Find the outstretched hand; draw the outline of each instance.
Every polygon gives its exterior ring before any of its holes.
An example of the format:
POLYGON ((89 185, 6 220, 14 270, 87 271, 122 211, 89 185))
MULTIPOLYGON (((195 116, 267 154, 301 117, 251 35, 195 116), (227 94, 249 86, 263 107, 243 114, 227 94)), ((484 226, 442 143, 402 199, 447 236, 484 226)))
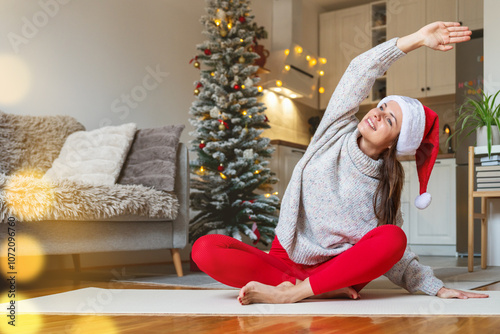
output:
POLYGON ((452 44, 464 42, 470 40, 471 32, 468 27, 460 26, 460 23, 456 22, 443 22, 439 21, 427 25, 423 27, 416 32, 412 34, 402 37, 397 40, 397 45, 403 52, 407 53, 422 46, 426 46, 434 50, 447 51, 453 48, 452 44))
POLYGON ((490 296, 486 294, 476 293, 464 291, 442 287, 439 291, 438 290, 437 296, 441 298, 456 298, 460 299, 477 298, 487 298, 490 296))
POLYGON ((471 32, 468 27, 462 26, 457 22, 434 22, 421 28, 418 32, 421 36, 424 45, 434 50, 447 51, 453 48, 452 44, 463 42, 470 40, 471 32))

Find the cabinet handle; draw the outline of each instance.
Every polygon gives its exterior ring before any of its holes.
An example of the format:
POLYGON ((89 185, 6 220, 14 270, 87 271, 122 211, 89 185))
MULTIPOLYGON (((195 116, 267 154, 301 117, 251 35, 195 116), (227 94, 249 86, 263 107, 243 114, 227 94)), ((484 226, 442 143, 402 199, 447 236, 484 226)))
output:
POLYGON ((303 155, 305 152, 303 151, 292 149, 292 151, 290 152, 295 153, 299 153, 303 155))
POLYGON ((427 91, 431 90, 430 89, 430 87, 427 87, 427 91))
POLYGON ((423 93, 425 91, 424 87, 422 87, 421 90, 423 93))
POLYGON ((436 164, 441 164, 441 161, 436 160, 435 163, 436 164))

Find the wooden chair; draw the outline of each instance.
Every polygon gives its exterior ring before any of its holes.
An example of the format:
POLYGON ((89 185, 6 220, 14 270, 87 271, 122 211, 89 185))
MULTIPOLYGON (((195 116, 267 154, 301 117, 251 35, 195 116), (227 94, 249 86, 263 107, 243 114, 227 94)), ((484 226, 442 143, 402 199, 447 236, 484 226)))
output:
POLYGON ((475 152, 475 147, 469 145, 468 152, 468 271, 471 272, 474 270, 474 219, 481 219, 481 269, 487 269, 487 226, 488 210, 487 201, 491 198, 500 198, 500 191, 474 191, 474 183, 475 173, 474 157, 477 152, 475 152), (475 213, 474 211, 474 198, 481 198, 481 213, 475 213))

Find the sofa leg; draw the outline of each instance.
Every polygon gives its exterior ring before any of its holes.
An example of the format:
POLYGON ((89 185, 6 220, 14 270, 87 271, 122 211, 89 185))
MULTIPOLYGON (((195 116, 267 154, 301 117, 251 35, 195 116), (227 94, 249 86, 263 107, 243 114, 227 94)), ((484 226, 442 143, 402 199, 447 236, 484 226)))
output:
POLYGON ((80 254, 72 254, 73 261, 75 269, 75 272, 81 272, 80 258, 80 254))
POLYGON ((175 249, 170 249, 171 254, 173 259, 175 269, 178 277, 182 277, 183 275, 182 265, 179 249, 173 248, 175 249))

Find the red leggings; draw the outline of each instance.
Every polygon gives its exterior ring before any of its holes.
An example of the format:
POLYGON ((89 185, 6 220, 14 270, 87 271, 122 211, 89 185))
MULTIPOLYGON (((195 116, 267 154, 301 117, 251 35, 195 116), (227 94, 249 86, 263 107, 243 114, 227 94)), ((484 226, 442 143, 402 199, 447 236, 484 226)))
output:
POLYGON ((194 243, 191 256, 200 269, 216 280, 227 285, 240 288, 253 281, 275 286, 285 281, 296 284, 296 279, 305 280, 308 276, 312 291, 316 295, 346 287, 352 287, 359 292, 362 288, 372 280, 384 274, 396 264, 403 256, 406 246, 406 237, 404 233, 399 227, 392 225, 383 225, 372 230, 363 237, 360 241, 344 252, 322 263, 315 265, 303 265, 293 262, 275 237, 269 254, 228 236, 214 234, 201 237, 194 243))

